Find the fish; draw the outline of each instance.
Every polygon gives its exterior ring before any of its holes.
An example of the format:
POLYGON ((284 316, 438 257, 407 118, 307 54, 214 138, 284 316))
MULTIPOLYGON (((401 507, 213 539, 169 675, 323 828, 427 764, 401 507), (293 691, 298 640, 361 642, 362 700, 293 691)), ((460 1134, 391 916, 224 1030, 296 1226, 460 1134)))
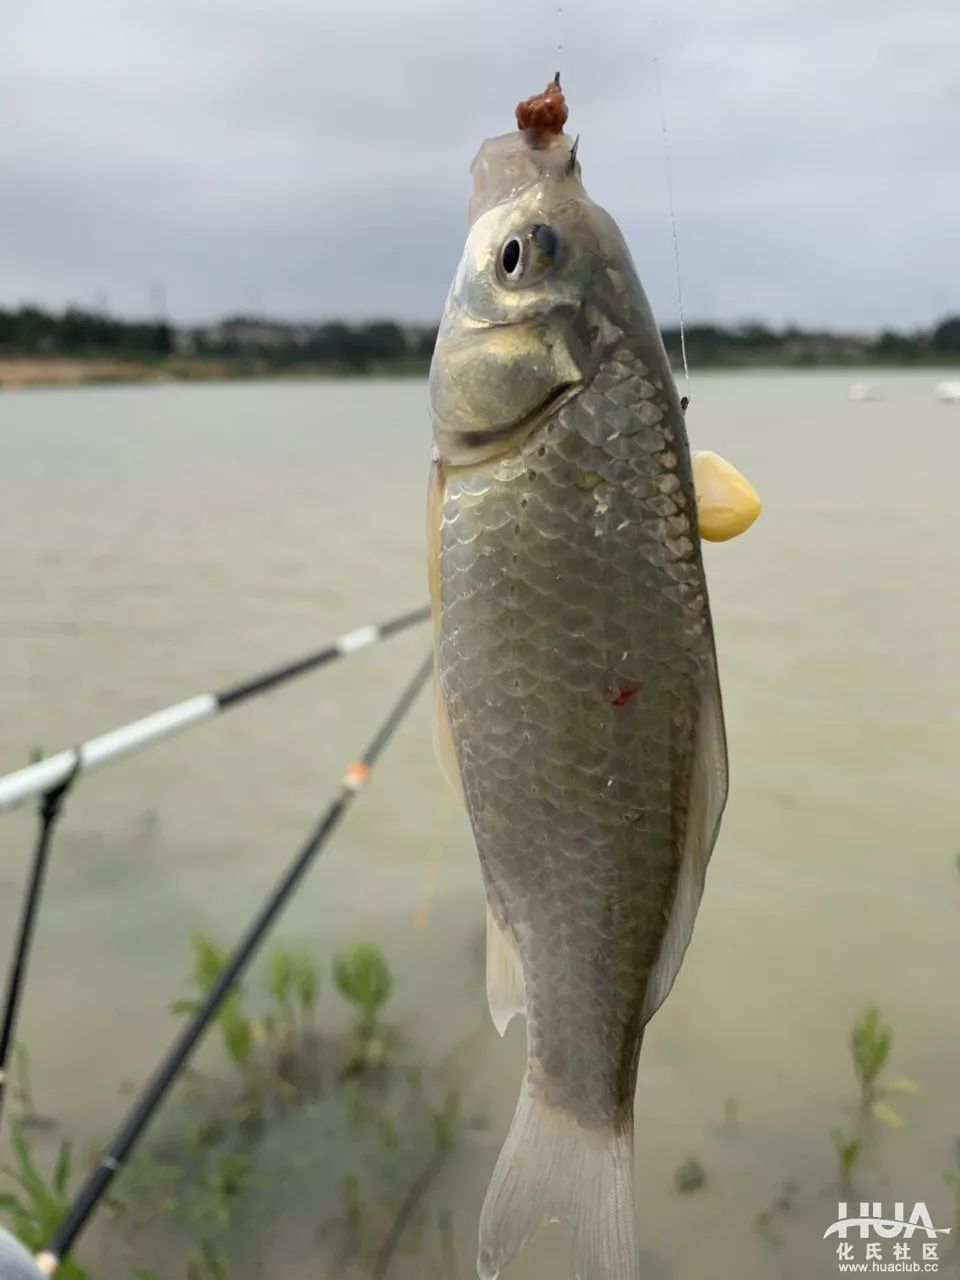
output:
MULTIPOLYGON (((467 808, 478 851, 487 903, 487 996, 500 1034, 517 1013, 526 1018, 527 1068, 513 1119, 493 1173, 480 1218, 477 1275, 493 1280, 545 1222, 560 1221, 571 1231, 577 1280, 637 1280, 632 1109, 644 1028, 670 992, 691 936, 728 791, 727 751, 712 623, 702 556, 697 494, 684 414, 657 325, 619 227, 584 189, 576 142, 561 128, 521 128, 485 141, 474 161, 468 236, 443 311, 429 377, 433 446, 428 498, 427 538, 435 656, 435 741, 441 768, 467 808)), ((701 513, 721 541, 743 531, 760 511, 753 487, 714 453, 701 457, 701 513)))

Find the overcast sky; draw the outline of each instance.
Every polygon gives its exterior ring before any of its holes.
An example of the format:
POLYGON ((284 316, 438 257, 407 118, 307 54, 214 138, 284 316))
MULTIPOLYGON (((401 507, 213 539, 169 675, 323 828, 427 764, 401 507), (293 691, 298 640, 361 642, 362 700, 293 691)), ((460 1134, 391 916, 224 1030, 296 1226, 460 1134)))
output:
POLYGON ((483 137, 513 128, 513 106, 562 68, 587 188, 620 221, 662 324, 676 319, 676 292, 654 57, 662 71, 687 317, 867 327, 924 325, 960 303, 960 0, 564 0, 562 13, 548 0, 15 0, 0 0, 0 303, 104 304, 117 314, 147 314, 162 290, 173 319, 197 320, 240 311, 295 318, 436 318, 463 240, 470 160, 483 137))

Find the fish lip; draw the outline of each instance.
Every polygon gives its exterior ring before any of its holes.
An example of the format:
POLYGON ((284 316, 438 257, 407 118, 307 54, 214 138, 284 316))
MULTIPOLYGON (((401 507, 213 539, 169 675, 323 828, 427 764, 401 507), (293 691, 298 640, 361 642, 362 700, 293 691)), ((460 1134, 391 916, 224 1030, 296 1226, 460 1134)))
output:
POLYGON ((477 456, 462 461, 448 458, 444 450, 440 451, 447 467, 466 467, 494 460, 509 452, 511 448, 530 435, 538 428, 549 414, 568 402, 584 385, 583 378, 563 383, 547 395, 542 402, 522 418, 492 430, 480 431, 463 431, 451 433, 458 452, 461 448, 478 450, 477 456))

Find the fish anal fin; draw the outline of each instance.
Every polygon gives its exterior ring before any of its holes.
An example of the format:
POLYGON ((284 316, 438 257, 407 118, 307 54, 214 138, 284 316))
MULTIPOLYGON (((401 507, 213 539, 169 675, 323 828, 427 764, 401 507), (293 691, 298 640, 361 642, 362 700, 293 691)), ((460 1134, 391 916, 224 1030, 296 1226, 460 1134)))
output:
POLYGON ((492 1019, 500 1035, 504 1035, 511 1020, 516 1014, 526 1014, 525 990, 522 966, 514 941, 500 924, 488 903, 487 910, 486 953, 486 978, 488 1002, 492 1019))
POLYGON ((633 1122, 629 1113, 620 1125, 602 1129, 586 1128, 575 1118, 549 1105, 534 1094, 527 1080, 489 1186, 480 1221, 478 1268, 479 1280, 496 1280, 503 1266, 521 1250, 543 1223, 561 1221, 573 1234, 576 1280, 637 1280, 633 1186, 633 1122))
POLYGON ((722 708, 715 664, 712 659, 704 678, 696 732, 685 829, 675 894, 665 934, 647 985, 642 1018, 645 1025, 669 994, 690 941, 703 890, 706 871, 716 840, 727 793, 727 760, 722 708))

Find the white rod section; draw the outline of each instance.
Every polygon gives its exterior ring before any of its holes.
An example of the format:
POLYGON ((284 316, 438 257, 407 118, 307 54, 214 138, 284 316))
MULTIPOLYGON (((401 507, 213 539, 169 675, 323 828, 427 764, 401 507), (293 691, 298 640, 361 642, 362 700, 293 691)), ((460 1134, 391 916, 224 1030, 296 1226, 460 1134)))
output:
POLYGON ((430 618, 430 607, 424 607, 379 625, 367 625, 345 634, 325 648, 216 693, 201 694, 89 740, 77 748, 62 752, 0 778, 0 813, 34 796, 49 792, 67 780, 74 771, 84 772, 166 736, 173 732, 231 707, 331 661, 346 656, 430 618))
POLYGON ((6 776, 0 779, 0 811, 10 808, 33 796, 49 791, 67 779, 79 762, 79 771, 84 772, 117 757, 131 752, 190 724, 213 715, 218 709, 218 702, 214 694, 201 694, 94 738, 75 749, 64 751, 6 776))

